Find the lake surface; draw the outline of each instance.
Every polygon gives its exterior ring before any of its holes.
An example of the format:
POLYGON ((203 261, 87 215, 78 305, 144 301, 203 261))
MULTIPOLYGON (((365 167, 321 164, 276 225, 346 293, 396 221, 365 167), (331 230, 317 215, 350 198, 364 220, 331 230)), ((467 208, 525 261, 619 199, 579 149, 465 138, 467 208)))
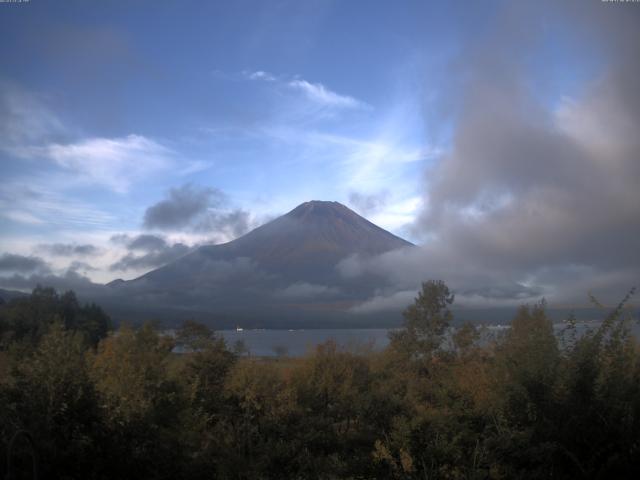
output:
POLYGON ((290 330, 257 329, 240 331, 232 330, 220 330, 216 332, 224 337, 229 348, 233 349, 235 342, 242 341, 248 349, 251 355, 258 356, 275 356, 279 354, 284 354, 290 356, 302 356, 317 345, 332 339, 341 347, 353 349, 368 347, 378 350, 382 349, 389 344, 388 335, 389 329, 324 329, 290 330))
MULTIPOLYGON (((297 329, 293 330, 277 329, 217 330, 216 333, 223 336, 229 349, 233 349, 237 342, 242 342, 251 355, 268 357, 282 355, 295 357, 304 355, 316 346, 329 340, 334 340, 339 347, 353 351, 364 349, 383 350, 389 343, 388 333, 394 329, 380 328, 370 329, 297 329)), ((486 325, 481 328, 480 345, 505 334, 510 327, 506 325, 486 325)), ((597 328, 601 321, 578 322, 576 334, 579 338, 586 330, 597 328)), ((562 347, 562 333, 567 325, 563 323, 554 323, 554 329, 562 347)), ((633 335, 640 339, 640 326, 637 322, 631 326, 633 335)), ((174 335, 174 330, 165 330, 166 335, 174 335)))

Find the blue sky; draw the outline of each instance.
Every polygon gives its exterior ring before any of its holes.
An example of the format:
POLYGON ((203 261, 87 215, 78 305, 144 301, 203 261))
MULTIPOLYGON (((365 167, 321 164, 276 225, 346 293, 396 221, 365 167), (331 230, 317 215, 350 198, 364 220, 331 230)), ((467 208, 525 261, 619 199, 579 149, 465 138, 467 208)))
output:
MULTIPOLYGON (((534 107, 547 113, 547 120, 582 98, 609 67, 608 48, 588 20, 574 22, 575 10, 521 3, 515 8, 508 2, 257 1, 77 2, 34 2, 0 5, 0 92, 4 127, 0 127, 0 160, 4 177, 0 190, 0 253, 44 258, 54 272, 63 272, 73 261, 87 264, 82 273, 96 281, 135 277, 145 268, 117 271, 109 268, 128 252, 113 237, 159 234, 168 244, 193 245, 227 240, 310 199, 338 200, 348 205, 383 227, 421 244, 441 235, 433 218, 425 228, 424 220, 438 197, 432 192, 461 146, 473 78, 510 90, 515 77, 534 107), (211 219, 158 230, 145 223, 145 212, 157 203, 191 195, 199 198, 211 219), (100 253, 89 259, 51 255, 46 244, 95 245, 100 253)), ((487 189, 456 209, 458 217, 485 211, 487 189)), ((515 193, 497 187, 488 197, 512 198, 515 193)))
POLYGON ((13 146, 1 154, 11 185, 4 188, 6 207, 12 211, 1 219, 3 230, 19 244, 26 235, 63 241, 93 233, 138 230, 145 208, 162 199, 167 190, 187 183, 224 190, 230 205, 250 210, 254 224, 286 211, 309 199, 328 199, 348 203, 351 194, 385 196, 385 208, 373 213, 372 219, 400 234, 411 236, 405 225, 411 222, 420 203, 419 182, 426 163, 433 162, 446 139, 446 127, 427 140, 422 113, 430 93, 425 82, 444 83, 439 68, 470 33, 465 10, 416 2, 392 8, 384 2, 168 2, 105 3, 100 6, 77 2, 58 4, 34 2, 4 8, 0 13, 4 96, 9 96, 22 121, 13 146), (46 193, 46 198, 32 205, 27 198, 27 188, 46 193))

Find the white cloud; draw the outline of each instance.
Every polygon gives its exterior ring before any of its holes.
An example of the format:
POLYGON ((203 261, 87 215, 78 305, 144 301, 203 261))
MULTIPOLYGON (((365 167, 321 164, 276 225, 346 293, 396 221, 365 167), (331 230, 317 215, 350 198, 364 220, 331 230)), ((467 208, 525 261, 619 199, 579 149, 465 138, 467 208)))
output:
POLYGON ((32 157, 43 157, 51 160, 64 169, 73 172, 82 182, 104 186, 118 193, 125 193, 135 181, 148 176, 169 166, 172 153, 169 149, 152 140, 140 135, 129 135, 121 138, 91 138, 74 143, 63 144, 52 143, 42 147, 27 147, 20 150, 21 156, 32 157))
POLYGON ((48 188, 46 181, 55 184, 59 179, 50 176, 46 179, 32 177, 19 179, 0 185, 0 218, 27 225, 54 225, 65 228, 79 227, 83 229, 88 228, 104 228, 116 221, 114 216, 98 208, 90 206, 85 201, 73 200, 48 188))
POLYGON ((332 91, 320 83, 312 83, 302 79, 295 79, 287 82, 287 86, 295 90, 302 92, 306 97, 314 102, 324 106, 340 108, 369 108, 367 104, 347 95, 342 95, 332 91))
POLYGON ((404 172, 399 167, 404 164, 416 162, 429 158, 432 154, 420 148, 412 148, 392 139, 381 138, 370 141, 356 143, 349 149, 343 161, 349 183, 349 187, 354 189, 358 188, 375 189, 383 188, 404 172))
POLYGON ((0 148, 10 152, 16 147, 28 142, 35 142, 44 139, 64 134, 66 129, 58 117, 51 112, 43 103, 40 98, 36 95, 8 82, 0 81, 0 128, 0 148))
POLYGON ((351 309, 352 313, 363 314, 367 314, 384 311, 402 311, 407 305, 411 304, 417 295, 417 290, 405 290, 386 294, 379 294, 356 306, 351 309))
POLYGON ((397 231, 410 224, 415 220, 422 207, 423 202, 421 197, 417 196, 413 196, 406 198, 400 198, 389 203, 379 212, 368 217, 370 221, 386 229, 397 231))
POLYGON ((349 95, 344 95, 333 91, 321 83, 313 83, 297 76, 291 79, 281 76, 277 76, 265 71, 258 70, 252 72, 244 71, 243 76, 249 80, 276 83, 291 90, 302 93, 305 98, 321 106, 325 107, 351 109, 371 109, 370 105, 349 95))
POLYGON ((199 173, 208 170, 213 167, 213 163, 211 162, 201 160, 185 161, 184 166, 180 168, 177 172, 178 175, 183 176, 187 176, 195 173, 199 173))
POLYGON ((244 72, 245 75, 248 79, 253 80, 276 81, 276 77, 269 73, 264 71, 258 70, 259 71, 251 72, 244 72))
MULTIPOLYGON (((28 225, 40 225, 45 223, 43 220, 32 214, 27 211, 19 210, 12 211, 6 211, 1 214, 3 217, 12 221, 28 225)), ((4 203, 0 199, 0 206, 4 203)))

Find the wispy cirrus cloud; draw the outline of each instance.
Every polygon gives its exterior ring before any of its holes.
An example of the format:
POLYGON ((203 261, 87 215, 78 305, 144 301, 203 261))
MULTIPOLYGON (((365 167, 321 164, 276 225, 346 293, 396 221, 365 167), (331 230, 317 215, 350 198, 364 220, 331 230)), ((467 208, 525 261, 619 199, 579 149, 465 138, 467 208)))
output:
POLYGON ((89 244, 63 243, 54 243, 52 244, 39 244, 36 249, 54 256, 70 257, 73 256, 92 256, 98 254, 100 250, 99 248, 93 245, 89 244))
POLYGON ((286 125, 264 129, 263 134, 295 151, 296 155, 295 161, 330 169, 334 176, 334 198, 342 198, 353 205, 358 204, 359 211, 384 228, 389 228, 401 234, 404 226, 414 221, 422 202, 418 184, 425 164, 434 160, 442 153, 438 147, 422 146, 403 136, 402 122, 390 122, 380 133, 369 136, 357 136, 304 129, 286 125), (403 188, 389 188, 389 185, 403 185, 403 188))
POLYGON ((41 178, 19 178, 5 184, 0 184, 0 218, 28 226, 55 226, 63 228, 95 228, 102 229, 106 228, 116 220, 116 216, 86 202, 71 198, 54 190, 51 185, 41 178))
MULTIPOLYGON (((319 184, 320 196, 346 202, 352 192, 370 196, 385 190, 391 192, 384 207, 377 212, 374 221, 380 221, 381 227, 394 229, 398 234, 405 234, 400 230, 415 219, 420 201, 419 184, 425 164, 434 161, 443 152, 439 146, 425 143, 421 129, 420 113, 415 101, 405 97, 403 101, 387 111, 377 111, 374 119, 369 111, 349 112, 356 116, 348 121, 333 113, 347 113, 310 105, 308 100, 291 100, 295 106, 284 105, 262 119, 245 124, 223 125, 201 130, 216 145, 226 149, 230 144, 257 145, 268 155, 277 155, 277 167, 286 165, 288 169, 273 173, 282 175, 320 169, 327 173, 321 183, 315 178, 306 179, 305 191, 291 192, 294 199, 292 203, 306 201, 315 184, 326 183, 322 188, 319 184), (390 185, 403 185, 402 189, 388 187, 390 185)), ((282 95, 270 88, 261 94, 282 99, 282 95)), ((285 211, 292 204, 282 202, 277 208, 285 211)), ((402 93, 410 97, 413 91, 402 93)), ((277 80, 284 84, 286 80, 277 80)))
POLYGON ((260 70, 252 72, 243 72, 245 77, 251 80, 261 80, 268 81, 272 82, 277 80, 277 78, 273 75, 267 72, 260 70))
POLYGON ((325 85, 319 82, 312 82, 297 76, 290 76, 284 75, 280 76, 261 70, 255 71, 247 71, 243 72, 243 77, 249 80, 267 82, 275 84, 282 88, 301 94, 307 100, 312 102, 317 105, 328 108, 345 109, 371 109, 370 105, 352 96, 335 92, 325 85))
MULTIPOLYGON (((0 150, 7 156, 35 161, 47 160, 56 174, 66 174, 64 181, 59 183, 66 186, 79 184, 98 185, 118 193, 126 193, 135 182, 167 168, 175 163, 176 153, 152 138, 134 134, 117 137, 83 136, 72 126, 63 121, 43 98, 35 93, 0 79, 0 150)), ((186 174, 206 168, 203 162, 191 161, 177 171, 186 174)), ((28 220, 29 216, 21 215, 22 220, 28 220)), ((50 180, 49 185, 53 188, 54 182, 50 180)), ((13 213, 14 218, 20 217, 13 213)))
MULTIPOLYGON (((153 175, 165 173, 171 169, 172 173, 181 176, 186 176, 212 168, 211 162, 199 159, 186 159, 160 141, 143 135, 133 134, 112 137, 83 135, 74 126, 63 121, 50 106, 47 98, 0 79, 0 151, 10 158, 32 160, 31 164, 24 164, 25 169, 39 161, 48 161, 56 180, 48 182, 50 190, 55 184, 58 191, 70 186, 97 185, 119 194, 127 194, 136 183, 153 175)), ((29 216, 14 214, 12 216, 23 223, 29 223, 29 216)), ((31 223, 38 223, 31 217, 31 223)), ((39 167, 37 175, 41 172, 39 167)))
POLYGON ((410 144, 396 132, 400 125, 384 130, 378 135, 365 137, 323 132, 318 130, 307 130, 288 125, 265 128, 263 134, 281 142, 301 147, 300 151, 305 152, 310 160, 323 163, 330 160, 339 166, 341 181, 345 188, 370 190, 383 189, 393 180, 403 173, 402 165, 418 164, 422 161, 431 159, 441 154, 439 149, 410 144))
POLYGON ((17 146, 21 146, 35 141, 39 142, 45 139, 51 139, 64 134, 67 130, 60 118, 49 109, 40 97, 12 83, 0 79, 0 149, 8 151, 17 146))
POLYGON ((173 154, 171 150, 157 142, 144 136, 131 134, 124 137, 112 138, 90 138, 71 143, 50 143, 43 146, 27 146, 15 150, 20 156, 32 158, 43 158, 52 161, 58 166, 75 175, 83 183, 99 185, 110 189, 118 193, 126 193, 135 182, 154 173, 168 168, 171 163, 170 158, 173 154))
POLYGON ((339 108, 371 108, 367 104, 351 96, 339 94, 329 89, 320 83, 312 83, 302 79, 295 79, 287 82, 287 86, 292 89, 302 92, 309 100, 322 105, 339 108))

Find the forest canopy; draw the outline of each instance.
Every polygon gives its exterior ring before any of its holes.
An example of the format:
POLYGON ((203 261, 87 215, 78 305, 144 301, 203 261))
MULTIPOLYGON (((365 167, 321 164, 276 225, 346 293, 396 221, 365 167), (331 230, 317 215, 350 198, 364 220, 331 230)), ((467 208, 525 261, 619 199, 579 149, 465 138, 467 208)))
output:
POLYGON ((109 318, 97 305, 81 305, 72 291, 60 295, 54 289, 37 287, 31 295, 0 304, 0 474, 29 479, 35 449, 39 478, 250 479, 356 479, 638 478, 640 467, 640 345, 631 332, 633 313, 627 306, 633 290, 611 312, 603 309, 601 321, 588 328, 569 318, 561 334, 555 331, 542 303, 520 307, 505 333, 488 341, 474 324, 452 327, 454 295, 443 281, 427 281, 404 313, 404 326, 391 334, 389 346, 382 351, 346 349, 329 340, 301 358, 255 358, 241 348, 231 349, 221 336, 202 323, 187 322, 171 337, 149 323, 135 327, 124 324, 114 331, 109 318))

